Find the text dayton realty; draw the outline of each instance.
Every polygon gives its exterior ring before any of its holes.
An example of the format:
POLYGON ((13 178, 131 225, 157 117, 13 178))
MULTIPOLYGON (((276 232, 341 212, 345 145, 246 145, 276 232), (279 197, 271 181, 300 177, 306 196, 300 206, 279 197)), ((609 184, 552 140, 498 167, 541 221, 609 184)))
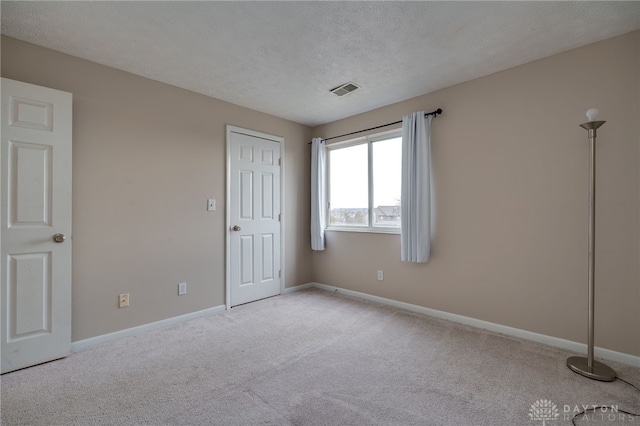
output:
POLYGON ((564 405, 562 410, 564 414, 564 420, 569 420, 574 416, 583 412, 586 413, 581 417, 587 420, 597 420, 613 422, 614 421, 634 421, 635 419, 634 415, 625 413, 619 411, 618 405, 603 406, 599 405, 564 405))

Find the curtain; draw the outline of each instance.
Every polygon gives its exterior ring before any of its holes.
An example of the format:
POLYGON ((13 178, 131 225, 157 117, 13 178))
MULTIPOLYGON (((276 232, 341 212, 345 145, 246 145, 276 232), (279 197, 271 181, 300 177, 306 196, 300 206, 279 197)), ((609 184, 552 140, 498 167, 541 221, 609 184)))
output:
POLYGON ((408 262, 425 263, 429 261, 430 255, 431 221, 430 130, 432 115, 425 117, 424 110, 403 117, 402 136, 402 172, 401 195, 401 260, 408 262))
POLYGON ((326 169, 326 156, 325 141, 321 138, 312 138, 311 169, 311 244, 312 250, 324 250, 325 246, 324 229, 325 231, 325 217, 324 210, 326 207, 326 194, 325 187, 326 181, 325 177, 326 169))

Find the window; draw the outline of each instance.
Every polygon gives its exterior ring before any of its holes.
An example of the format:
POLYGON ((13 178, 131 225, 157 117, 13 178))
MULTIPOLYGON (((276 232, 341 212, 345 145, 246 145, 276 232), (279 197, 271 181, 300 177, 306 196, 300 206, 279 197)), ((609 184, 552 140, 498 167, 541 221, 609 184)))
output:
POLYGON ((333 229, 370 231, 379 232, 400 232, 401 164, 401 131, 397 130, 372 137, 362 138, 342 143, 328 145, 328 228, 333 229))

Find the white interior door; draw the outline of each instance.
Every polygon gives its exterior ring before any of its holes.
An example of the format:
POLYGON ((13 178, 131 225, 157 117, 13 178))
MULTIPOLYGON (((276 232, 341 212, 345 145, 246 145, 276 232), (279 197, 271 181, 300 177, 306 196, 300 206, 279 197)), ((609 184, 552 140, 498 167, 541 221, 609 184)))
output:
POLYGON ((228 214, 228 268, 227 305, 233 306, 280 294, 281 282, 281 159, 282 139, 259 133, 227 126, 228 172, 229 186, 227 198, 228 214))
POLYGON ((69 93, 2 78, 1 87, 1 206, 0 271, 1 281, 0 304, 2 373, 63 357, 71 352, 71 219, 72 97, 69 93))

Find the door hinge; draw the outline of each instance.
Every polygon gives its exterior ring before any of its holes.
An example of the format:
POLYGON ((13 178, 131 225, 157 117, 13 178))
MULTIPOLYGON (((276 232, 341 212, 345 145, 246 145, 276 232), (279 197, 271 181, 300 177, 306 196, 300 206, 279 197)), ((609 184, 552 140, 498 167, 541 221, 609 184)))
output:
POLYGON ((281 271, 280 269, 278 274, 279 278, 281 278, 281 271))
POLYGON ((279 214, 278 216, 278 220, 280 223, 281 219, 281 214, 279 214))
POLYGON ((280 157, 278 160, 278 165, 281 166, 282 164, 282 160, 280 157))

